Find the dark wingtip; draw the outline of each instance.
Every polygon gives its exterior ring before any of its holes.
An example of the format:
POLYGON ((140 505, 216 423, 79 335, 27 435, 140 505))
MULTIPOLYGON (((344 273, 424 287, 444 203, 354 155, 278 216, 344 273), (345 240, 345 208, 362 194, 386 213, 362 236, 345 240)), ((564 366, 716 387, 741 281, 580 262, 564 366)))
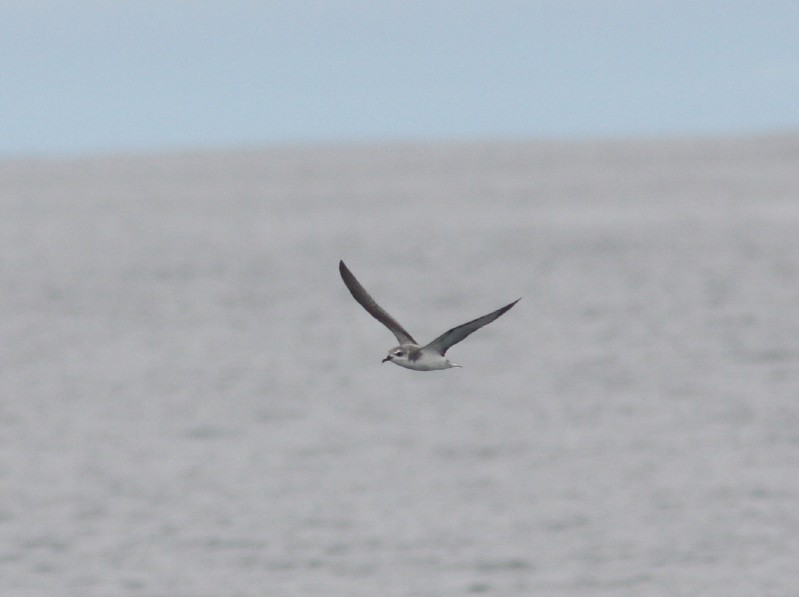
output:
POLYGON ((503 307, 498 310, 499 314, 500 315, 504 314, 514 306, 520 301, 522 297, 519 298, 503 307))

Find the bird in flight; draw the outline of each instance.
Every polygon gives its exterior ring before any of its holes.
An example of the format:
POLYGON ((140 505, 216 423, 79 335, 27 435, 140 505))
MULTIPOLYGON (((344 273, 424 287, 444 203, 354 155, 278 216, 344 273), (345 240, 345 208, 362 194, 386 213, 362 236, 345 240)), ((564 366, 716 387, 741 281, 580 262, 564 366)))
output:
POLYGON ((447 350, 480 328, 497 319, 517 303, 519 299, 493 312, 448 330, 426 345, 419 345, 409 333, 394 318, 375 302, 344 263, 340 260, 339 271, 344 283, 355 299, 367 312, 384 325, 396 336, 399 345, 391 349, 382 362, 390 361, 398 365, 412 370, 423 371, 446 369, 461 366, 453 363, 445 357, 447 350))

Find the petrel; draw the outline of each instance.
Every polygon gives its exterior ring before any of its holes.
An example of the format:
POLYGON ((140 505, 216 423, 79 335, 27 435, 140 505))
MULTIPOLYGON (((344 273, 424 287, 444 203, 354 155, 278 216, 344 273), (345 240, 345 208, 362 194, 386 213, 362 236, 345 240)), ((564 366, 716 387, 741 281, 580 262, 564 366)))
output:
POLYGON ((396 336, 399 345, 391 349, 382 362, 390 361, 398 365, 412 370, 423 371, 446 369, 461 366, 453 363, 445 357, 447 350, 480 328, 497 319, 517 303, 519 299, 493 312, 451 329, 424 346, 418 344, 414 339, 391 315, 378 305, 358 281, 341 259, 339 266, 340 275, 354 298, 367 312, 384 325, 396 336))

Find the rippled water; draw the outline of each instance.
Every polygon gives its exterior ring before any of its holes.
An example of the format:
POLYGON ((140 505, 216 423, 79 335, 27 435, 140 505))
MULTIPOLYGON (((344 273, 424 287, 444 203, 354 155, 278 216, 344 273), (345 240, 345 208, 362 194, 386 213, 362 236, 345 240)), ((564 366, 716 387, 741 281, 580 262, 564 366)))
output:
POLYGON ((0 380, 0 586, 4 595, 290 596, 591 595, 791 595, 799 579, 799 136, 765 138, 569 144, 402 145, 0 162, 0 380), (523 295, 518 306, 447 354, 465 368, 422 374, 379 362, 395 339, 354 302, 338 277, 337 260, 342 257, 375 297, 421 341, 523 295))

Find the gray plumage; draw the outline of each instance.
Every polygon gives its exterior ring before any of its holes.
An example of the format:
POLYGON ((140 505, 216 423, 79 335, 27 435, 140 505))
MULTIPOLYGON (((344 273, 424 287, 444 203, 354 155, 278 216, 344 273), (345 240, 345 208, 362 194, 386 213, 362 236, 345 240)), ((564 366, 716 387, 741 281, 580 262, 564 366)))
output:
POLYGON ((503 314, 516 304, 520 299, 517 300, 491 313, 455 327, 449 330, 429 343, 424 347, 434 350, 443 356, 450 347, 460 342, 468 336, 480 328, 492 322, 503 314))
POLYGON ((385 325, 396 337, 400 344, 418 344, 411 335, 388 313, 381 307, 374 300, 358 281, 341 259, 339 266, 340 274, 345 284, 357 302, 369 313, 376 319, 385 325))
POLYGON ((340 260, 339 271, 344 283, 354 298, 366 311, 390 330, 398 340, 400 345, 390 350, 383 362, 390 361, 404 367, 416 370, 435 370, 461 366, 450 362, 445 356, 448 349, 461 341, 480 328, 497 319, 517 303, 519 299, 491 313, 450 329, 426 345, 420 346, 400 323, 382 308, 376 302, 363 287, 344 263, 340 260))

